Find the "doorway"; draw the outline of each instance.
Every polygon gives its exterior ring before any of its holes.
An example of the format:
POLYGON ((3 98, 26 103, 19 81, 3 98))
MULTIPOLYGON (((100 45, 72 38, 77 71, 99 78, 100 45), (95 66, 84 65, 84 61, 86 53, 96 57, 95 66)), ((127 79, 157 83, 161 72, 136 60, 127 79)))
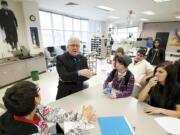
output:
POLYGON ((162 49, 163 47, 166 51, 166 48, 169 36, 169 32, 157 32, 156 34, 156 38, 157 38, 161 39, 161 43, 162 49))

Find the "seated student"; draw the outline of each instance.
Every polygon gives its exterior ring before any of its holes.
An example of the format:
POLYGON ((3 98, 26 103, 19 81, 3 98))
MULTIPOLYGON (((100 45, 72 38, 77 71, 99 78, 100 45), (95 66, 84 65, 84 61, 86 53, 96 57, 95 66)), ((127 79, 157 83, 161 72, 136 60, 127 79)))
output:
POLYGON ((93 108, 91 106, 85 107, 83 107, 82 112, 82 114, 72 112, 66 112, 65 110, 58 108, 52 108, 45 106, 40 105, 41 98, 39 94, 39 90, 40 90, 34 83, 27 81, 22 81, 7 89, 3 98, 3 101, 5 106, 7 110, 1 117, 0 115, 0 134, 3 135, 8 135, 12 134, 19 135, 26 135, 38 133, 41 134, 50 134, 50 128, 48 127, 49 123, 47 122, 56 123, 62 123, 65 121, 75 121, 77 122, 73 129, 72 129, 66 134, 81 134, 81 132, 86 126, 89 122, 94 122, 96 118, 93 108))
POLYGON ((126 57, 128 64, 129 65, 132 61, 131 57, 130 57, 126 55, 125 56, 124 49, 121 47, 120 47, 116 50, 115 55, 112 61, 113 68, 115 68, 115 58, 117 55, 120 56, 126 57))
POLYGON ((140 90, 142 90, 142 89, 146 83, 146 79, 153 75, 154 67, 148 62, 144 59, 146 52, 146 50, 142 48, 138 50, 136 55, 132 61, 132 62, 133 63, 129 64, 128 69, 131 71, 135 78, 135 86, 133 92, 131 96, 135 97, 137 98, 139 94, 140 90))
POLYGON ((176 70, 175 65, 172 64, 168 62, 164 63, 163 63, 157 66, 154 71, 154 77, 151 78, 145 87, 140 93, 138 98, 140 102, 141 101, 146 101, 144 100, 149 99, 148 102, 152 107, 149 107, 145 109, 145 112, 151 114, 162 114, 174 117, 179 117, 180 119, 180 86, 177 82, 177 74, 176 70))
POLYGON ((115 58, 115 66, 116 68, 111 71, 111 72, 105 81, 103 87, 105 89, 109 87, 111 87, 110 85, 112 81, 112 89, 113 87, 115 90, 114 92, 113 90, 111 94, 109 94, 110 99, 111 98, 117 98, 130 96, 132 92, 134 85, 134 77, 132 73, 127 69, 128 63, 128 59, 127 61, 126 57, 120 56, 117 55, 115 58))

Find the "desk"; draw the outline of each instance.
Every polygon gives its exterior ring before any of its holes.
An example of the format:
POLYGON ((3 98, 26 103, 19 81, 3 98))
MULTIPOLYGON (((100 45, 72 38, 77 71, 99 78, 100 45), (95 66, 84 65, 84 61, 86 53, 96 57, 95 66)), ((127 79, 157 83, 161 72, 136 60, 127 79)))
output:
MULTIPOLYGON (((93 105, 97 113, 97 116, 112 116, 125 115, 130 123, 131 125, 136 127, 136 132, 135 130, 136 135, 168 135, 154 120, 155 116, 156 118, 158 116, 149 115, 143 112, 144 107, 148 106, 147 104, 138 102, 135 98, 131 97, 115 99, 111 99, 106 96, 106 95, 102 93, 102 85, 97 85, 95 86, 87 89, 71 95, 58 100, 48 105, 56 107, 60 107, 67 110, 71 110, 71 109, 80 111, 82 106, 82 105, 86 105, 90 104, 93 105)), ((101 133, 99 125, 97 120, 95 127, 96 126, 97 127, 88 131, 85 131, 84 135, 100 135, 101 133)))

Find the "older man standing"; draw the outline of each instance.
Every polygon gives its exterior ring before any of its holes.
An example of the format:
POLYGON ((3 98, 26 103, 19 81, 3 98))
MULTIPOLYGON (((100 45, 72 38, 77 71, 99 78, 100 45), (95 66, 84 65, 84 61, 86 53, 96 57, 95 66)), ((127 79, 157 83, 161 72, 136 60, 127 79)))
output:
POLYGON ((80 42, 79 38, 75 37, 70 37, 69 41, 68 39, 67 51, 62 55, 57 56, 57 71, 59 75, 59 81, 58 90, 57 94, 56 99, 60 99, 61 98, 69 95, 84 89, 84 85, 83 82, 89 79, 93 74, 93 72, 88 69, 87 60, 86 58, 81 55, 80 54, 80 42))

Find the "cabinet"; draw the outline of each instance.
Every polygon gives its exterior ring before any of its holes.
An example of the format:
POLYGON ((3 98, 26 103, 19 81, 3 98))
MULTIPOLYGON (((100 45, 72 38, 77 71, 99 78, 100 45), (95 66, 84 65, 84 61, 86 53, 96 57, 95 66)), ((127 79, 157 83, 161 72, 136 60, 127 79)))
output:
POLYGON ((0 88, 17 81, 30 77, 30 75, 31 71, 36 70, 37 70, 41 73, 46 71, 46 66, 45 57, 43 56, 37 56, 39 57, 34 57, 29 59, 23 60, 19 60, 11 62, 8 62, 0 64, 0 88))
POLYGON ((91 52, 96 52, 98 57, 101 58, 105 58, 107 54, 107 39, 98 37, 94 37, 96 38, 92 38, 91 41, 91 52))

